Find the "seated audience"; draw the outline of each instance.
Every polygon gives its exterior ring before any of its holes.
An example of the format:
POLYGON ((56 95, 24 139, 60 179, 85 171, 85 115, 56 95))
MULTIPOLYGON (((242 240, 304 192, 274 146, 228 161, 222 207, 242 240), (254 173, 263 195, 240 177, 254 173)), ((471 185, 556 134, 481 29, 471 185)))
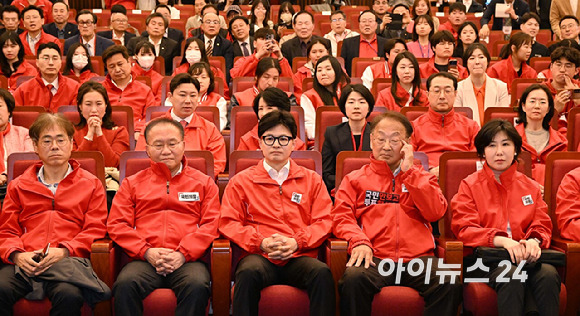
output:
POLYGON ((42 106, 49 112, 56 113, 59 107, 65 105, 75 105, 78 89, 80 85, 76 80, 65 77, 60 72, 62 64, 60 47, 52 42, 48 43, 40 44, 36 57, 36 62, 39 72, 34 78, 23 83, 15 90, 14 95, 17 106, 24 105, 29 105, 42 106))
POLYGON ((75 76, 81 84, 84 83, 94 77, 99 76, 92 67, 91 58, 90 54, 86 46, 79 42, 72 44, 66 56, 65 64, 63 70, 63 75, 75 76))
POLYGON ((223 96, 216 92, 217 87, 215 81, 215 77, 209 64, 205 62, 199 62, 190 67, 188 73, 198 80, 200 87, 198 98, 199 106, 214 106, 219 109, 220 123, 220 131, 226 127, 228 122, 227 113, 227 103, 223 96))
MULTIPOLYGON (((525 270, 527 277, 526 281, 513 277, 521 271, 517 267, 524 259, 528 265, 537 262, 541 254, 541 249, 549 249, 552 232, 552 223, 539 186, 536 182, 518 171, 516 160, 521 151, 522 141, 512 124, 504 120, 492 120, 484 125, 476 137, 475 144, 479 157, 485 160, 483 168, 470 175, 460 183, 458 193, 452 198, 450 210, 452 215, 451 228, 454 234, 470 252, 475 247, 504 248, 509 254, 513 265, 508 269, 499 263, 487 264, 488 270, 476 269, 470 272, 465 272, 465 276, 471 278, 488 278, 493 281, 500 275, 506 277, 506 282, 494 282, 484 283, 497 292, 497 309, 501 315, 524 315, 526 308, 534 305, 537 315, 558 315, 559 309, 560 278, 555 267, 548 263, 543 262, 525 270)), ((469 255, 464 258, 463 267, 471 267, 476 261, 477 255, 469 255)), ((479 256, 479 260, 487 261, 487 257, 479 256)))
POLYGON ((395 23, 392 21, 386 25, 384 29, 379 35, 387 39, 396 38, 400 38, 406 40, 412 39, 412 34, 407 32, 407 27, 410 23, 411 20, 409 8, 408 6, 402 3, 397 3, 392 9, 392 14, 402 15, 402 21, 395 23))
POLYGON ((548 49, 544 44, 540 43, 536 40, 536 37, 539 32, 540 28, 540 17, 535 13, 529 12, 520 17, 520 27, 522 32, 530 35, 533 39, 532 50, 530 58, 537 57, 548 57, 550 53, 548 49))
POLYGON ((53 23, 52 11, 53 3, 48 0, 34 0, 32 1, 28 0, 13 0, 11 5, 17 7, 20 11, 23 16, 23 11, 28 7, 33 5, 37 7, 41 10, 44 17, 46 23, 53 23))
POLYGON ((295 13, 294 7, 290 1, 285 1, 280 4, 279 8, 278 17, 278 23, 273 27, 276 32, 276 39, 280 41, 284 31, 293 29, 292 20, 295 13))
POLYGON ((467 21, 462 24, 458 30, 457 46, 455 48, 453 55, 453 57, 462 58, 464 57, 464 53, 471 44, 475 43, 479 43, 479 37, 477 27, 472 21, 467 21))
POLYGON ((430 38, 434 35, 435 29, 432 17, 429 15, 421 15, 416 17, 412 33, 413 42, 410 42, 406 45, 409 51, 418 58, 429 58, 433 57, 434 53, 430 43, 430 38))
POLYGON ((61 52, 63 49, 63 45, 57 38, 44 32, 42 28, 45 20, 43 10, 36 6, 32 5, 25 8, 21 12, 21 17, 25 31, 18 35, 24 45, 25 51, 25 55, 30 56, 35 56, 40 45, 51 42, 57 44, 61 52))
POLYGON ((237 16, 229 21, 229 32, 233 38, 233 49, 234 57, 247 57, 251 55, 254 51, 254 43, 255 37, 250 36, 250 26, 249 21, 246 17, 242 16, 237 16))
POLYGON ((16 90, 18 77, 26 76, 31 76, 35 77, 38 73, 37 69, 32 65, 26 61, 24 57, 25 53, 25 49, 17 33, 12 31, 8 32, 4 32, 0 37, 0 67, 1 75, 5 76, 8 80, 8 88, 12 93, 16 90))
POLYGON ((507 23, 511 26, 512 30, 520 30, 520 18, 526 13, 530 12, 528 1, 520 0, 492 0, 487 6, 480 21, 481 28, 479 32, 479 35, 482 40, 486 39, 489 35, 490 31, 488 24, 493 17, 492 30, 502 30, 503 26, 507 23), (509 15, 509 18, 502 18, 496 17, 496 5, 499 4, 508 4, 508 7, 504 13, 509 15))
POLYGON ((269 20, 270 14, 270 8, 269 1, 263 0, 257 0, 252 2, 252 7, 251 5, 249 20, 250 18, 250 35, 253 35, 255 31, 259 30, 261 28, 273 29, 274 23, 269 20))
POLYGON ((233 48, 232 43, 223 36, 219 34, 218 19, 218 13, 208 12, 203 17, 203 22, 201 30, 204 32, 197 37, 202 40, 206 49, 205 52, 208 57, 215 56, 221 56, 225 58, 226 74, 226 83, 230 83, 230 72, 233 67, 233 48))
POLYGON ((424 63, 420 64, 421 78, 428 78, 433 74, 441 72, 448 72, 454 76, 458 80, 467 78, 468 74, 467 69, 457 63, 457 60, 451 59, 455 45, 455 40, 452 34, 448 31, 445 30, 436 32, 431 38, 431 46, 434 52, 434 56, 424 63))
POLYGON ((72 23, 68 23, 69 15, 70 13, 68 4, 60 0, 53 4, 52 10, 52 14, 54 22, 44 25, 43 28, 44 32, 53 36, 59 39, 67 39, 78 34, 79 34, 78 26, 72 23))
POLYGON ((432 14, 435 14, 431 12, 431 5, 430 1, 426 0, 415 0, 411 8, 411 15, 412 19, 407 27, 407 33, 413 33, 414 26, 416 22, 416 20, 419 16, 426 15, 430 16, 433 22, 433 32, 436 32, 438 30, 440 23, 439 19, 432 14))
POLYGON ((560 31, 560 36, 559 36, 561 40, 570 39, 580 43, 580 23, 578 17, 572 15, 568 15, 561 18, 559 23, 560 31))
POLYGON ((230 179, 223 196, 219 232, 248 253, 240 260, 235 269, 233 301, 233 310, 235 315, 257 315, 261 290, 273 284, 283 284, 308 290, 309 302, 310 315, 335 316, 335 289, 331 272, 327 265, 317 259, 319 248, 330 235, 331 229, 331 201, 321 176, 315 172, 299 165, 289 157, 296 146, 297 127, 293 116, 285 111, 274 111, 263 116, 258 125, 258 135, 264 159, 259 161, 256 165, 238 173, 230 179), (263 199, 269 196, 277 196, 276 201, 263 199))
POLYGON ((100 83, 90 81, 81 85, 77 98, 77 105, 80 119, 76 127, 73 139, 73 151, 97 151, 102 153, 104 158, 105 167, 113 167, 117 168, 119 166, 120 156, 123 152, 130 150, 128 130, 125 127, 116 125, 112 119, 112 108, 106 90, 100 83))
POLYGON ((419 65, 414 55, 410 52, 402 52, 397 55, 394 60, 393 67, 392 83, 390 88, 378 91, 378 96, 375 105, 385 107, 390 110, 400 112, 400 108, 411 106, 428 106, 429 102, 426 91, 421 88, 421 81, 419 65))
POLYGON ((527 78, 531 79, 537 77, 537 72, 526 63, 531 55, 531 46, 533 40, 531 36, 522 32, 518 32, 510 37, 509 43, 503 47, 500 53, 501 60, 489 68, 488 67, 487 73, 490 77, 499 79, 508 85, 508 93, 511 94, 511 84, 514 79, 523 78, 523 79, 527 78))
POLYGON ((344 41, 344 39, 352 37, 359 35, 360 34, 347 28, 346 15, 343 11, 338 10, 333 12, 330 16, 331 26, 331 31, 323 36, 324 38, 329 40, 331 45, 332 53, 333 57, 338 57, 338 43, 344 41))
POLYGON ((322 106, 337 106, 341 95, 341 88, 350 82, 350 78, 346 75, 337 59, 331 56, 324 56, 317 61, 314 76, 313 88, 306 91, 301 95, 300 104, 304 110, 306 134, 309 140, 313 140, 315 136, 316 109, 322 106))
POLYGON ((64 48, 64 54, 66 55, 70 47, 75 43, 82 43, 88 49, 90 56, 102 56, 103 52, 109 47, 114 45, 113 41, 96 34, 97 20, 97 16, 89 10, 80 10, 77 14, 76 19, 79 29, 79 34, 71 37, 65 41, 64 48))
POLYGON ((337 191, 332 215, 333 221, 333 234, 338 238, 348 241, 348 259, 345 272, 338 283, 341 315, 371 315, 373 297, 380 292, 383 287, 396 285, 410 287, 419 292, 425 302, 423 310, 424 315, 456 315, 461 298, 461 284, 440 281, 438 274, 447 269, 441 266, 435 256, 435 245, 430 222, 436 221, 443 217, 447 209, 447 203, 438 185, 436 177, 425 172, 422 168, 413 164, 413 148, 409 143, 413 128, 409 120, 400 113, 389 111, 375 118, 371 124, 370 143, 372 151, 370 163, 344 177, 337 191), (385 276, 379 272, 379 265, 382 259, 399 260, 398 271, 385 276), (411 273, 409 261, 415 259, 430 267, 429 272, 411 273))
POLYGON ((307 51, 307 62, 302 66, 292 75, 294 86, 294 94, 298 100, 300 99, 303 92, 303 88, 302 87, 304 79, 313 77, 315 71, 314 67, 320 58, 324 56, 330 55, 330 50, 329 41, 321 39, 313 39, 308 46, 307 51))
POLYGON ((105 2, 105 8, 111 8, 117 5, 123 6, 124 7, 128 10, 132 10, 136 9, 136 0, 104 0, 105 2))
POLYGON ((16 6, 12 5, 6 5, 1 8, 0 15, 1 18, 0 21, 4 27, 3 29, 0 29, 0 34, 9 31, 15 32, 20 35, 24 30, 20 28, 20 18, 21 20, 20 10, 16 6))
MULTIPOLYGON (((201 27, 203 23, 202 18, 205 13, 210 10, 217 14, 219 13, 216 7, 210 4, 205 0, 195 0, 194 8, 195 10, 195 14, 187 19, 185 29, 186 29, 186 33, 191 34, 192 30, 197 29, 201 27)), ((219 28, 227 30, 228 26, 223 16, 219 15, 218 19, 219 23, 219 28)))
POLYGON ((377 36, 376 31, 378 26, 376 14, 371 10, 364 10, 358 18, 360 35, 348 38, 343 41, 343 45, 341 51, 341 56, 344 59, 346 71, 349 76, 356 76, 351 72, 353 59, 357 57, 381 57, 385 55, 385 51, 386 39, 381 36, 377 36))
POLYGON ((137 77, 142 76, 149 77, 151 80, 151 89, 155 97, 155 105, 161 105, 162 91, 162 83, 164 76, 155 70, 154 66, 156 55, 155 46, 151 42, 145 41, 139 41, 135 46, 135 54, 134 59, 135 61, 131 69, 131 73, 137 77))
POLYGON ((136 36, 135 34, 127 31, 129 27, 129 22, 127 14, 127 9, 120 5, 115 5, 111 10, 110 22, 110 26, 111 30, 98 32, 97 35, 114 41, 119 41, 121 45, 127 46, 130 40, 136 36))
POLYGON ((474 144, 474 139, 480 128, 476 122, 459 113, 455 112, 453 105, 455 100, 457 87, 457 81, 455 77, 448 73, 438 73, 429 77, 427 84, 429 103, 429 111, 412 122, 415 132, 411 138, 411 142, 414 151, 420 151, 426 153, 429 159, 429 172, 439 178, 439 159, 442 154, 447 151, 472 151, 475 149, 474 144))
POLYGON ((384 47, 384 51, 385 61, 381 61, 366 67, 361 77, 363 83, 367 89, 371 90, 373 85, 374 79, 383 78, 392 78, 392 66, 395 59, 398 54, 402 52, 407 51, 407 45, 404 40, 400 39, 390 39, 385 42, 384 47))
POLYGON ((292 67, 294 57, 307 57, 307 48, 311 40, 321 38, 317 35, 313 35, 314 26, 314 16, 310 12, 302 10, 296 13, 292 19, 292 25, 296 36, 293 38, 288 40, 281 45, 281 51, 283 55, 292 67))
POLYGON ((461 2, 454 2, 449 5, 449 14, 448 21, 444 23, 439 26, 438 31, 448 30, 453 36, 456 41, 459 35, 459 28, 465 23, 466 19, 466 6, 461 2))
POLYGON ((18 177, 9 183, 0 218, 0 256, 2 263, 0 270, 0 315, 12 315, 14 304, 26 296, 41 299, 46 295, 51 303, 50 313, 54 315, 80 315, 85 302, 91 305, 101 301, 110 299, 110 290, 105 283, 98 279, 90 264, 91 246, 94 241, 105 237, 107 213, 105 193, 101 180, 81 167, 78 161, 71 159, 74 125, 62 116, 44 113, 30 127, 29 134, 40 161, 31 165, 18 177), (42 249, 50 246, 48 254, 40 254, 42 249))
POLYGON ((564 39, 564 34, 569 30, 566 30, 567 26, 562 26, 562 21, 567 17, 576 17, 576 28, 578 24, 579 13, 576 7, 572 7, 572 3, 565 1, 551 1, 549 9, 549 18, 552 32, 556 35, 558 39, 564 39))
POLYGON ((476 43, 467 47, 463 59, 466 64, 469 75, 466 79, 459 82, 454 107, 468 107, 472 109, 473 119, 479 126, 483 126, 485 110, 490 107, 510 107, 510 98, 508 92, 507 84, 499 79, 492 78, 486 74, 491 57, 485 45, 480 43, 476 43))
MULTIPOLYGON (((177 44, 177 52, 181 46, 184 39, 184 35, 182 31, 178 29, 170 27, 172 19, 171 16, 171 6, 161 4, 157 4, 153 13, 160 13, 164 17, 167 22, 167 26, 164 30, 163 37, 174 40, 177 44)), ((149 37, 148 30, 146 30, 140 35, 144 37, 149 37)))

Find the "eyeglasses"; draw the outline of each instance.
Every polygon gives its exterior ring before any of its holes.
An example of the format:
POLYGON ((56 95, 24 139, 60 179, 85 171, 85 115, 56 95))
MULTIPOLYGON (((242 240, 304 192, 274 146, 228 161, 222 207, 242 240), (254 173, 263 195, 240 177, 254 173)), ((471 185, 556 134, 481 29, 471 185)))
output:
POLYGON ((211 24, 218 25, 220 24, 220 21, 218 20, 207 20, 203 22, 204 24, 213 25, 211 24))
POLYGON ((93 25, 94 22, 92 21, 80 21, 79 20, 78 25, 83 26, 89 26, 93 25))
POLYGON ((333 19, 330 21, 334 23, 339 22, 343 22, 346 20, 343 18, 335 18, 337 19, 333 19))
POLYGON ((289 136, 282 135, 282 136, 275 137, 275 136, 268 135, 262 137, 262 140, 266 146, 273 146, 276 140, 277 140, 280 146, 287 146, 289 143, 293 138, 289 136))
POLYGON ((378 147, 383 147, 388 140, 390 147, 394 147, 400 144, 401 143, 401 139, 399 136, 395 136, 388 138, 390 137, 385 138, 381 137, 376 137, 375 136, 374 141, 378 147))
POLYGON ((552 65, 557 68, 562 69, 560 68, 565 68, 567 70, 571 70, 575 68, 575 65, 571 63, 568 63, 554 62, 552 65))
POLYGON ((438 88, 434 88, 429 90, 429 93, 432 93, 438 95, 442 92, 446 95, 451 95, 454 91, 454 89, 450 87, 448 87, 444 89, 438 88))
POLYGON ((40 56, 39 59, 45 62, 48 62, 52 60, 54 62, 58 62, 56 61, 61 60, 61 57, 59 56, 49 56, 43 55, 45 56, 40 56))
POLYGON ((121 23, 126 23, 129 21, 126 19, 114 19, 116 20, 112 20, 112 22, 121 23))
POLYGON ((153 148, 157 151, 161 151, 167 146, 170 150, 174 150, 184 141, 171 141, 167 143, 157 142, 153 144, 147 144, 147 146, 149 146, 153 148))
POLYGON ((58 147, 62 147, 66 145, 70 142, 70 139, 66 138, 54 138, 56 139, 48 138, 44 138, 38 142, 44 148, 50 148, 55 141, 58 147))

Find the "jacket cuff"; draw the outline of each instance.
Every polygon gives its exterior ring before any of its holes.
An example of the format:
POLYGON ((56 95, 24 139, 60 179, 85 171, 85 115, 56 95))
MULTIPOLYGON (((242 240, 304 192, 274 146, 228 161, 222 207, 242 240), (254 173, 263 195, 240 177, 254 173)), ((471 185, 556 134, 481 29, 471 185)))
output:
POLYGON ((545 248, 546 242, 541 234, 536 231, 532 231, 527 233, 525 237, 526 240, 536 238, 539 240, 540 240, 540 248, 545 248))
POLYGON ((370 241, 371 240, 366 239, 362 239, 357 241, 352 242, 354 241, 349 242, 348 253, 351 254, 353 249, 354 248, 361 245, 365 245, 371 248, 374 254, 374 250, 370 241))
POLYGON ((261 244, 263 240, 265 237, 258 233, 256 233, 250 240, 248 244, 248 248, 251 253, 262 253, 261 244))
POLYGON ((67 249, 69 253, 69 257, 78 256, 74 251, 74 250, 71 245, 67 242, 63 242, 58 244, 59 247, 65 248, 67 249))
POLYGON ((144 261, 146 261, 145 256, 146 251, 152 247, 148 244, 145 244, 140 250, 138 253, 139 258, 144 261))
POLYGON ((304 233, 305 232, 301 231, 297 233, 291 238, 294 238, 297 243, 297 251, 303 248, 304 248, 305 240, 304 233))
POLYGON ((495 247, 494 243, 494 239, 496 236, 509 237, 507 233, 500 230, 491 230, 493 231, 489 234, 488 243, 489 247, 495 247))

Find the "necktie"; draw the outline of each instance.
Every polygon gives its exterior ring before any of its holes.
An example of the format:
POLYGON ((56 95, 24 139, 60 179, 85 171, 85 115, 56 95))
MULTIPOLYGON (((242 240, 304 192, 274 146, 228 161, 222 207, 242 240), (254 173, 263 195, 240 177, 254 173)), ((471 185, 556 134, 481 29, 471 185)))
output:
POLYGON ((187 121, 185 120, 181 120, 180 123, 184 129, 185 129, 187 125, 187 121))
POLYGON ((46 86, 48 89, 51 95, 52 97, 53 95, 52 89, 54 88, 54 85, 50 84, 46 85, 46 86))
POLYGON ((210 39, 207 44, 206 50, 206 54, 208 57, 213 55, 213 50, 212 39, 210 39))
POLYGON ((86 46, 89 52, 89 54, 91 57, 95 55, 94 54, 91 47, 90 43, 87 43, 86 46))
POLYGON ((301 42, 301 49, 302 57, 306 57, 307 55, 307 44, 305 42, 301 42))
POLYGON ((247 49, 248 44, 249 43, 245 42, 243 43, 242 44, 243 56, 246 57, 250 55, 248 48, 247 49))

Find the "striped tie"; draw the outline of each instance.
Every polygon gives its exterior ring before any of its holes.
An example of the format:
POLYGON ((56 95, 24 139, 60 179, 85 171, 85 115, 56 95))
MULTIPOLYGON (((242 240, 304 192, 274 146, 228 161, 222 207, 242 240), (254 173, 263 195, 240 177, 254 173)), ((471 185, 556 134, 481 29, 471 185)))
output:
POLYGON ((210 39, 207 43, 206 51, 206 55, 209 57, 213 55, 213 50, 212 39, 210 39))

